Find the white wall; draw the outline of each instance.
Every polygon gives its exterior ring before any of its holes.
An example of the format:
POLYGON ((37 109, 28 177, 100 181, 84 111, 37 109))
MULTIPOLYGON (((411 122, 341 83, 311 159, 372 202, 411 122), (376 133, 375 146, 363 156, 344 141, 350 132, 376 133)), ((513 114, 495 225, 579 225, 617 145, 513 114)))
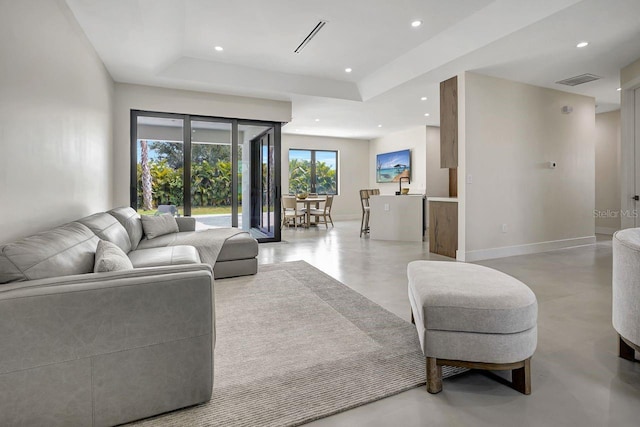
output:
POLYGON ((620 76, 621 83, 621 87, 626 85, 626 84, 631 82, 639 77, 640 77, 640 57, 637 60, 628 65, 621 69, 620 76))
POLYGON ((446 168, 440 168, 440 127, 428 126, 426 128, 426 192, 428 196, 449 197, 449 170, 446 168))
POLYGON ((334 204, 332 208, 332 219, 355 219, 361 217, 361 208, 359 190, 369 188, 369 171, 370 167, 369 156, 369 142, 365 140, 314 136, 307 136, 287 134, 282 134, 282 192, 286 193, 288 189, 288 152, 290 148, 299 149, 316 149, 337 150, 339 158, 339 195, 334 198, 334 204))
POLYGON ((0 242, 6 242, 112 207, 112 143, 113 81, 64 2, 32 0, 4 1, 0 5, 0 57, 2 61, 0 69, 0 195, 2 202, 0 217, 0 242))
MULTIPOLYGON (((370 141, 369 157, 369 188, 379 188, 382 194, 395 194, 399 187, 399 183, 376 183, 376 155, 379 154, 407 149, 411 149, 411 183, 409 186, 411 193, 417 193, 424 192, 426 187, 426 159, 427 155, 426 144, 426 126, 422 126, 407 130, 392 133, 370 141)), ((402 187, 408 187, 405 181, 402 187)))
POLYGON ((472 73, 465 73, 464 87, 464 130, 460 156, 465 156, 463 173, 473 176, 471 185, 462 180, 466 222, 462 223, 466 261, 541 251, 569 245, 594 242, 595 172, 595 107, 593 98, 533 86, 472 73), (573 107, 572 114, 561 114, 561 108, 567 105, 573 107), (549 169, 548 161, 557 161, 557 169, 549 169), (503 223, 507 228, 507 233, 502 232, 503 223))
POLYGON ((597 233, 611 234, 620 229, 621 224, 620 217, 620 207, 621 203, 620 192, 620 110, 596 115, 595 170, 595 225, 597 233))
POLYGON ((206 116, 249 119, 279 122, 289 122, 291 118, 291 106, 290 102, 207 93, 120 83, 116 83, 115 89, 114 150, 114 204, 119 205, 129 205, 130 171, 130 110, 138 110, 171 113, 189 114, 206 116))

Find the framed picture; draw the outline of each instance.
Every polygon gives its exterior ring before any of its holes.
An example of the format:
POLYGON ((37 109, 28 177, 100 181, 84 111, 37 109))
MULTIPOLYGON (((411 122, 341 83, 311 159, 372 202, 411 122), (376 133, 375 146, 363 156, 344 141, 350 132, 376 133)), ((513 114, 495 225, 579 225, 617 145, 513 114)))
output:
POLYGON ((408 149, 399 151, 379 154, 376 157, 376 182, 380 183, 399 182, 401 177, 406 177, 411 178, 411 151, 408 149))

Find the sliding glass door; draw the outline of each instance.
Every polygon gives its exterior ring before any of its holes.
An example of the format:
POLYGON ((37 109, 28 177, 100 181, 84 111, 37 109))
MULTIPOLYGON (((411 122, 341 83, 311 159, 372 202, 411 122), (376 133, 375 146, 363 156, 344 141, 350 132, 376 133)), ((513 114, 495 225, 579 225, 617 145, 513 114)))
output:
POLYGON ((280 241, 279 182, 280 124, 276 123, 164 113, 132 111, 132 142, 131 205, 142 214, 172 213, 177 216, 193 216, 196 220, 196 228, 238 227, 249 232, 260 241, 280 241))
POLYGON ((232 123, 200 119, 196 120, 191 119, 191 160, 190 164, 191 178, 190 198, 191 202, 191 216, 195 217, 200 228, 239 226, 233 222, 232 185, 233 180, 232 167, 232 123))
POLYGON ((279 208, 278 187, 279 177, 276 176, 276 156, 275 129, 270 128, 255 137, 251 142, 252 146, 252 170, 260 171, 259 175, 254 175, 254 181, 251 187, 255 189, 251 222, 252 220, 252 227, 257 229, 266 235, 276 234, 276 230, 280 230, 278 214, 280 210, 279 208))

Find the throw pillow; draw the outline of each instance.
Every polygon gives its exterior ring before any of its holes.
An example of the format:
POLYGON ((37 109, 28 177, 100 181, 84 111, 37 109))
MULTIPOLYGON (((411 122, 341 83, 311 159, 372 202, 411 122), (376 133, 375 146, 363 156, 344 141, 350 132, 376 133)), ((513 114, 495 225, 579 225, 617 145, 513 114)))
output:
POLYGON ((177 233, 179 230, 176 219, 170 214, 164 214, 153 216, 143 215, 141 217, 143 229, 147 239, 152 239, 159 236, 172 233, 177 233))
POLYGON ((95 273, 115 271, 130 270, 134 268, 130 260, 121 248, 115 244, 108 241, 100 240, 97 246, 95 258, 94 269, 95 273))

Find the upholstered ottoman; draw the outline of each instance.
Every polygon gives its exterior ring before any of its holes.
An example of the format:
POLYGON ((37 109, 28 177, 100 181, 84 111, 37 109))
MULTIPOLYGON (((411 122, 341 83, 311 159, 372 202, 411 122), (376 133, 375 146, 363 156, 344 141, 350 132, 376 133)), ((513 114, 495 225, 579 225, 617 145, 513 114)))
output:
POLYGON ((516 279, 501 272, 479 265, 452 262, 424 261, 414 261, 408 264, 408 292, 412 310, 412 321, 416 326, 423 352, 427 359, 427 388, 430 393, 439 393, 442 389, 442 365, 488 370, 512 370, 512 386, 523 394, 531 394, 530 359, 537 346, 537 301, 533 292, 524 284, 516 279))
POLYGON ((640 361, 634 357, 637 351, 640 356, 640 228, 631 228, 616 232, 613 237, 613 260, 612 291, 613 295, 612 304, 612 317, 613 325, 619 336, 619 356, 630 361, 640 361))

